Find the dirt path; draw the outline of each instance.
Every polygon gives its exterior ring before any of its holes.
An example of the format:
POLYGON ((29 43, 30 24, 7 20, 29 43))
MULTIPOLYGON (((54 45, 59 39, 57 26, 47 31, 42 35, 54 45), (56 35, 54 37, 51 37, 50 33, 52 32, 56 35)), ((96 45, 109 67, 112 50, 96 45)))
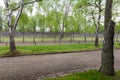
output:
MULTIPOLYGON (((44 75, 47 75, 57 73, 66 72, 74 70, 78 70, 82 71, 88 69, 98 69, 100 65, 100 51, 92 51, 90 52, 80 52, 76 53, 62 54, 43 55, 24 56, 15 57, 7 58, 0 58, 0 80, 37 80, 39 76, 40 77, 44 75)), ((120 70, 120 50, 116 50, 115 53, 115 66, 116 70, 120 70)))

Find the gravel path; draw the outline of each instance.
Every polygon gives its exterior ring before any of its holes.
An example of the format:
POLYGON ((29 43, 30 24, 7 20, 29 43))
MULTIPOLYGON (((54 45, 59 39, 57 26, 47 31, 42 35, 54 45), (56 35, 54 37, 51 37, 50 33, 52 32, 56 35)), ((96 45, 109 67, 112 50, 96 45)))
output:
MULTIPOLYGON (((47 75, 57 73, 68 72, 73 70, 77 70, 82 71, 88 69, 98 69, 100 65, 100 58, 101 52, 99 51, 92 51, 88 52, 83 52, 64 54, 59 54, 45 55, 41 55, 25 56, 14 57, 6 58, 0 58, 0 80, 36 80, 40 77, 44 75, 47 75)), ((120 53, 119 55, 120 50, 115 50, 115 66, 116 70, 120 70, 120 53)))

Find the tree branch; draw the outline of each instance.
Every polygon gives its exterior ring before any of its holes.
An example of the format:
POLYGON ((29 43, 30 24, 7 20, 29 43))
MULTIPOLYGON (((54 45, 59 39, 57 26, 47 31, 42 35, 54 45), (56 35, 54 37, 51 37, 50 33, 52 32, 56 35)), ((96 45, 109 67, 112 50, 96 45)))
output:
POLYGON ((91 12, 94 23, 95 27, 97 28, 96 20, 94 14, 93 9, 91 12))
MULTIPOLYGON (((23 4, 24 6, 30 4, 41 1, 43 0, 33 0, 35 1, 27 2, 23 4)), ((19 9, 20 8, 20 4, 19 6, 11 10, 14 11, 15 11, 19 9)))
POLYGON ((5 7, 8 8, 9 6, 8 1, 6 0, 4 0, 5 7))
POLYGON ((16 17, 14 25, 12 29, 12 32, 14 32, 15 28, 16 30, 17 24, 22 13, 22 12, 24 5, 24 0, 21 0, 20 8, 16 17))
POLYGON ((99 8, 99 5, 97 4, 97 0, 95 0, 95 6, 99 8))

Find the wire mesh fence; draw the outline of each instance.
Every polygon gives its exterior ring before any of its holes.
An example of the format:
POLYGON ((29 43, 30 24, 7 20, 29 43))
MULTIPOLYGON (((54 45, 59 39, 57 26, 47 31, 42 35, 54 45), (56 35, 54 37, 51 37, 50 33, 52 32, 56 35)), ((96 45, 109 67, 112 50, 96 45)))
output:
MULTIPOLYGON (((80 43, 94 43, 95 39, 95 34, 83 33, 64 33, 62 38, 60 41, 60 33, 56 33, 46 32, 42 33, 44 32, 15 32, 15 39, 16 45, 24 45, 22 46, 29 45, 45 45, 60 44, 65 44, 80 43)), ((6 32, 0 32, 0 45, 7 46, 9 45, 9 34, 6 32)), ((104 38, 102 37, 104 37, 103 34, 99 34, 99 43, 102 43, 104 38)), ((115 42, 119 42, 120 41, 119 34, 116 34, 115 37, 115 42)))

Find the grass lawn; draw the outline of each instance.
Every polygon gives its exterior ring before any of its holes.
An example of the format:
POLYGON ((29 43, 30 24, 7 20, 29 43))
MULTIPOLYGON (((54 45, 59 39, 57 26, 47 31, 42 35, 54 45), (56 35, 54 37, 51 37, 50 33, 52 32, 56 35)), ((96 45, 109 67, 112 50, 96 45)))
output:
MULTIPOLYGON (((25 42, 33 42, 33 36, 25 36, 24 38, 25 42)), ((54 41, 54 37, 48 37, 44 36, 44 41, 54 41)), ((23 37, 21 36, 19 37, 15 37, 15 41, 18 42, 22 42, 23 41, 23 37)), ((80 36, 76 37, 73 39, 76 41, 84 41, 84 37, 78 37, 80 36)), ((9 37, 1 37, 3 43, 4 42, 9 42, 9 37)), ((96 39, 93 37, 86 37, 86 40, 89 41, 94 41, 96 39)), ((70 41, 70 37, 65 37, 61 40, 64 41, 70 41)), ((42 38, 38 36, 34 39, 36 39, 36 41, 41 41, 42 39, 42 38)), ((59 37, 56 37, 56 40, 59 40, 59 37)), ((102 38, 99 39, 100 41, 104 39, 102 38)))
MULTIPOLYGON (((18 51, 19 51, 23 54, 42 54, 51 53, 64 52, 79 51, 88 50, 92 50, 101 49, 99 47, 95 47, 94 44, 68 44, 64 45, 55 45, 41 46, 19 46, 17 47, 18 51)), ((9 47, 0 47, 0 56, 4 56, 2 55, 7 54, 5 53, 9 51, 9 47)))
MULTIPOLYGON (((50 53, 48 54, 53 53, 61 53, 65 52, 63 53, 68 52, 79 51, 94 50, 101 49, 102 44, 101 46, 100 44, 100 47, 95 47, 94 44, 65 44, 61 45, 55 45, 41 46, 17 46, 17 50, 21 52, 21 54, 25 55, 23 54, 30 54, 28 55, 35 54, 47 54, 50 53)), ((9 47, 0 47, 0 56, 4 56, 8 51, 9 53, 9 47)), ((120 45, 119 45, 115 43, 115 47, 118 48, 120 48, 120 45)))
POLYGON ((65 76, 59 77, 55 77, 57 78, 53 77, 55 78, 46 78, 42 80, 120 80, 120 72, 117 72, 115 77, 109 77, 102 74, 94 70, 90 70, 92 71, 87 71, 83 72, 70 74, 65 76))
MULTIPOLYGON (((24 39, 25 42, 33 42, 33 37, 31 36, 32 37, 25 36, 24 39)), ((15 37, 15 41, 18 42, 23 42, 23 37, 15 37)), ((54 39, 55 38, 49 37, 44 37, 44 41, 53 41, 54 39)), ((9 42, 9 37, 2 37, 2 41, 5 42, 9 42)), ((39 37, 36 37, 35 40, 37 41, 41 41, 43 39, 39 37)))

